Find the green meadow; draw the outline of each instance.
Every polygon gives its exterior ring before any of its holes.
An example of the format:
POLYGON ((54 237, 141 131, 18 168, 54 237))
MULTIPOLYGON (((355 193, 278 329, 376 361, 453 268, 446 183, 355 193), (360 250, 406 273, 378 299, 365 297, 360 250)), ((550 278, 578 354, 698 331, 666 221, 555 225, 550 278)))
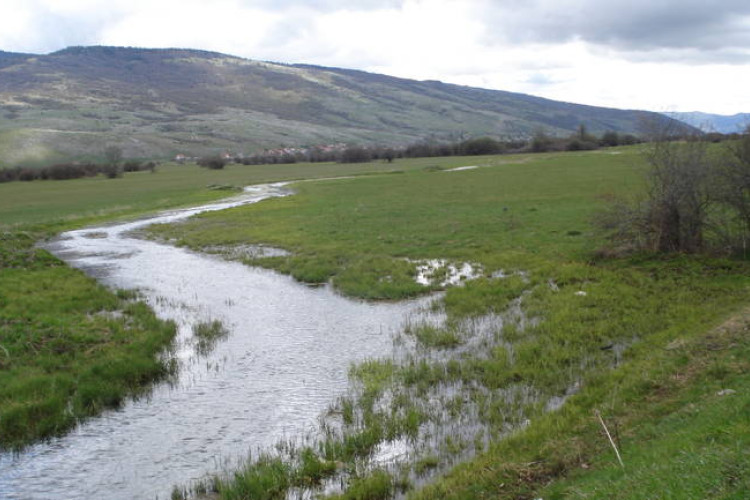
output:
POLYGON ((588 259, 600 241, 592 232, 589 219, 600 204, 601 195, 632 192, 640 183, 640 160, 635 148, 582 154, 535 155, 408 160, 394 164, 394 171, 374 177, 331 180, 294 184, 295 196, 267 201, 259 205, 202 215, 183 225, 153 227, 151 233, 197 249, 218 245, 233 246, 251 242, 281 247, 292 252, 291 257, 257 259, 247 263, 275 268, 308 283, 332 281, 344 294, 371 299, 399 299, 426 291, 414 285, 413 268, 405 259, 446 259, 477 262, 489 270, 502 268, 525 269, 533 265, 552 265, 577 259, 588 259), (447 172, 456 165, 480 167, 470 170, 447 172))
MULTIPOLYGON (((400 491, 412 499, 525 498, 747 498, 749 489, 750 353, 750 264, 727 257, 641 254, 615 257, 600 250, 607 241, 590 223, 610 194, 637 195, 642 189, 643 161, 638 147, 576 153, 460 158, 436 158, 356 165, 229 166, 223 171, 209 171, 190 166, 161 166, 156 173, 134 173, 117 180, 94 179, 0 185, 0 219, 3 223, 0 330, 0 427, 14 421, 14 437, 2 442, 6 447, 65 430, 71 424, 60 422, 41 430, 22 428, 29 412, 56 413, 44 397, 59 394, 83 411, 70 418, 79 419, 122 400, 102 393, 80 402, 82 374, 117 365, 106 361, 127 351, 153 362, 158 347, 169 345, 169 326, 154 320, 129 293, 103 293, 97 284, 31 245, 37 238, 85 224, 219 198, 232 193, 231 187, 280 180, 345 178, 292 183, 295 195, 234 209, 203 214, 180 224, 150 227, 149 236, 281 271, 310 284, 330 282, 341 294, 369 300, 395 300, 445 289, 436 306, 446 317, 443 325, 413 324, 402 334, 417 350, 402 359, 373 359, 350 369, 358 391, 332 404, 331 412, 341 419, 342 432, 296 452, 258 458, 228 478, 217 478, 203 489, 226 499, 283 498, 290 488, 312 487, 338 474, 348 486, 336 499, 381 499, 400 491), (379 443, 401 439, 418 444, 430 426, 471 414, 482 435, 441 437, 437 445, 396 470, 361 466, 379 443), (457 286, 414 283, 419 263, 442 259, 437 275, 446 275, 448 264, 473 263, 478 276, 457 286), (237 257, 233 249, 249 243, 281 248, 291 253, 281 257, 237 257), (117 339, 117 329, 137 326, 150 334, 149 350, 117 339), (504 318, 478 342, 470 322, 495 315, 504 318), (453 459, 471 447, 476 456, 453 468, 453 459), (58 357, 53 336, 64 338, 66 350, 58 357), (564 397, 565 405, 552 411, 547 402, 564 397), (123 323, 115 311, 142 319, 123 323), (447 171, 459 166, 478 166, 472 170, 447 171), (43 341, 27 340, 38 332, 43 341)), ((138 376, 113 373, 113 379, 126 380, 122 394, 138 394, 150 381, 169 374, 167 365, 138 376)))
MULTIPOLYGON (((369 174, 397 169, 419 169, 423 164, 423 160, 403 165, 380 163, 354 165, 328 164, 302 164, 253 166, 231 165, 222 170, 206 170, 193 164, 181 165, 170 163, 158 166, 156 173, 144 172, 127 173, 121 179, 108 179, 103 176, 65 181, 44 181, 0 183, 0 228, 37 226, 48 227, 56 231, 90 223, 137 215, 163 209, 215 200, 233 194, 232 190, 258 183, 369 174)), ((462 163, 457 159, 450 159, 449 165, 462 163)))

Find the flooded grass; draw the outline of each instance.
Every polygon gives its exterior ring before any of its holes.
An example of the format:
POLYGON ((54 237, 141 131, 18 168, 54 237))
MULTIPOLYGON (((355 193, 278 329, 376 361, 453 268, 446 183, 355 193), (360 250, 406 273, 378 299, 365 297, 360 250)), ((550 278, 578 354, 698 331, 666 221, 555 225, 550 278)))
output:
POLYGON ((424 324, 407 330, 407 333, 414 336, 418 344, 426 348, 452 349, 456 347, 461 343, 461 339, 457 331, 442 329, 429 324, 424 324))
MULTIPOLYGON (((341 494, 331 498, 361 498, 401 495, 462 459, 467 459, 484 450, 487 442, 522 426, 532 416, 543 412, 543 395, 522 383, 515 383, 507 373, 497 374, 512 369, 507 352, 501 344, 504 321, 527 324, 516 317, 520 312, 519 306, 510 300, 507 312, 479 320, 460 320, 435 323, 433 307, 424 309, 424 321, 414 317, 402 335, 418 338, 414 344, 395 339, 396 351, 391 358, 371 359, 351 367, 350 376, 354 384, 350 393, 329 410, 318 433, 307 438, 311 444, 305 448, 294 444, 278 447, 284 452, 273 457, 286 465, 287 477, 273 483, 287 491, 294 486, 298 491, 325 492, 327 478, 337 478, 341 494), (459 337, 469 340, 458 350, 457 343, 445 340, 459 337), (307 474, 310 464, 323 468, 324 473, 307 474), (292 479, 301 475, 307 479, 301 483, 292 479)), ((250 462, 241 475, 251 477, 266 473, 266 457, 250 462)), ((234 491, 234 481, 217 479, 218 491, 234 491)), ((229 492, 224 498, 235 498, 229 492)))
POLYGON ((217 343, 228 336, 229 331, 220 320, 211 320, 197 323, 193 325, 192 330, 195 342, 195 349, 197 354, 204 356, 211 352, 217 343))
MULTIPOLYGON (((224 498, 243 498, 257 483, 275 494, 271 498, 305 498, 325 491, 334 498, 389 498, 403 494, 461 459, 465 459, 483 450, 490 435, 497 435, 490 423, 504 432, 524 421, 526 408, 537 403, 538 398, 521 386, 506 388, 499 392, 480 386, 469 375, 470 369, 463 366, 471 360, 468 350, 434 358, 433 353, 444 350, 445 346, 427 346, 422 343, 411 344, 410 349, 396 339, 397 351, 392 358, 373 359, 351 366, 350 377, 355 383, 350 393, 331 408, 323 419, 321 428, 301 441, 280 442, 274 452, 265 451, 242 470, 226 478, 218 477, 202 488, 215 490, 224 498), (499 423, 495 423, 492 416, 499 407, 508 415, 499 423)), ((492 321, 494 329, 481 322, 465 323, 475 325, 483 324, 483 328, 462 332, 463 336, 482 335, 493 344, 502 325, 497 314, 492 321)), ((429 330, 436 334, 446 325, 435 327, 432 307, 424 310, 426 324, 413 319, 414 331, 429 330)), ((510 317, 518 313, 518 308, 513 306, 510 317)), ((479 349, 483 348, 482 342, 472 342, 479 349)))

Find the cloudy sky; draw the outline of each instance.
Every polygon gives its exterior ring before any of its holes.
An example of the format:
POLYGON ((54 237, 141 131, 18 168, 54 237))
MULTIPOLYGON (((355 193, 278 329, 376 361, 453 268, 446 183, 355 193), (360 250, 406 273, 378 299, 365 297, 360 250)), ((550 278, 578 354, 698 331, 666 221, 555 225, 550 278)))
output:
POLYGON ((47 53, 73 45, 100 45, 197 48, 262 60, 344 67, 416 79, 431 79, 460 84, 527 93, 566 101, 603 106, 669 111, 701 111, 726 114, 750 111, 750 0, 254 0, 0 0, 0 51, 47 53))

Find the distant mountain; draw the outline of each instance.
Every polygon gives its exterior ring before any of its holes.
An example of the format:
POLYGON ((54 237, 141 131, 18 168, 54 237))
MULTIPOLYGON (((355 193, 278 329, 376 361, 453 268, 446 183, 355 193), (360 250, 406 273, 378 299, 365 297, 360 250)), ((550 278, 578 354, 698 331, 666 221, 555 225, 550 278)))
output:
POLYGON ((727 134, 741 132, 750 127, 750 113, 740 113, 732 115, 726 115, 712 114, 700 112, 675 112, 673 113, 665 113, 667 116, 697 128, 705 132, 717 132, 727 134))
POLYGON ((527 137, 540 127, 555 135, 570 134, 582 123, 592 132, 614 131, 634 134, 643 120, 665 119, 654 113, 603 108, 559 102, 527 95, 447 84, 435 81, 417 81, 344 69, 260 62, 204 51, 177 49, 145 49, 102 47, 73 47, 47 55, 0 53, 0 165, 100 155, 106 144, 120 144, 128 157, 169 157, 179 153, 197 155, 220 151, 249 152, 282 146, 319 145, 334 142, 401 145, 428 138, 450 140, 476 136, 527 137))

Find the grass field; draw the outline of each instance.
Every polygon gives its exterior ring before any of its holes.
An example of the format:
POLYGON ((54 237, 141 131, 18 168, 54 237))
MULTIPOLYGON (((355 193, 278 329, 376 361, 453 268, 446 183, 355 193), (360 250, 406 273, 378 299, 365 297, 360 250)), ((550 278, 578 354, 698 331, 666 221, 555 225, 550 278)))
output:
POLYGON ((157 173, 141 172, 128 173, 122 179, 107 179, 103 176, 69 181, 19 182, 0 184, 0 228, 37 224, 65 228, 102 220, 136 215, 157 210, 218 199, 232 193, 211 187, 233 186, 239 187, 266 182, 370 174, 398 169, 413 170, 435 162, 448 165, 461 164, 461 159, 443 160, 416 160, 407 164, 392 165, 385 163, 346 165, 331 163, 252 166, 230 165, 222 170, 209 170, 192 165, 165 164, 157 167, 157 173))
MULTIPOLYGON (((403 490, 411 498, 746 498, 749 486, 748 429, 748 305, 750 297, 750 267, 747 262, 706 256, 652 255, 606 258, 595 253, 605 239, 591 230, 590 219, 602 207, 601 194, 639 192, 643 164, 637 147, 584 153, 414 160, 362 165, 231 166, 218 172, 175 166, 162 167, 156 174, 136 173, 117 180, 104 179, 0 185, 0 215, 5 226, 3 274, 0 278, 0 345, 5 345, 22 319, 31 323, 38 314, 23 315, 25 300, 44 289, 42 278, 81 283, 68 295, 82 298, 70 307, 79 314, 69 325, 80 326, 91 313, 133 306, 125 295, 89 305, 84 299, 97 286, 42 252, 29 249, 34 237, 81 224, 216 198, 228 192, 207 189, 206 185, 239 185, 280 180, 358 175, 354 178, 294 183, 297 195, 197 217, 179 225, 152 227, 151 235, 195 248, 222 248, 254 243, 289 249, 290 256, 248 259, 247 264, 267 266, 313 283, 331 280, 341 293, 369 299, 397 299, 444 288, 438 282, 424 287, 413 282, 417 266, 427 260, 444 259, 446 264, 474 264, 481 277, 447 289, 439 307, 447 318, 442 325, 415 324, 404 334, 418 349, 401 360, 370 360, 350 371, 359 390, 333 405, 332 413, 340 416, 343 433, 290 455, 260 458, 232 477, 211 484, 223 498, 281 498, 284 490, 315 485, 337 473, 350 485, 340 498, 379 499, 403 490), (475 436, 442 436, 436 446, 398 470, 363 467, 362 462, 384 440, 420 441, 431 426, 471 416, 484 434, 475 436), (596 414, 597 410, 614 435, 626 467, 621 470, 596 414), (496 316, 506 318, 479 337, 471 322, 496 316), (478 455, 453 469, 452 459, 472 447, 478 455), (549 412, 548 401, 567 396, 563 408, 549 412), (480 166, 473 170, 445 171, 457 166, 480 166), (417 479, 433 476, 426 487, 417 479), (20 283, 30 290, 19 294, 20 283)), ((5 356, 20 366, 33 366, 41 358, 32 351, 5 356)), ((11 404, 30 405, 0 394, 0 412, 11 404)))
POLYGON ((591 232, 589 217, 600 203, 598 195, 633 190, 638 184, 638 156, 627 150, 626 155, 619 151, 578 154, 480 158, 428 159, 398 163, 396 173, 365 179, 361 178, 296 184, 296 196, 266 202, 261 205, 200 216, 187 224, 155 228, 153 233, 196 248, 218 244, 230 246, 250 241, 283 247, 293 253, 292 258, 260 259, 251 263, 278 268, 304 281, 317 282, 333 278, 336 285, 345 293, 366 298, 400 298, 421 291, 414 287, 411 273, 393 273, 391 281, 377 283, 386 267, 400 265, 399 259, 446 258, 458 261, 479 261, 489 268, 507 267, 524 268, 534 261, 556 262, 588 257, 598 241, 591 232), (445 172, 455 165, 497 165, 490 168, 445 172))

